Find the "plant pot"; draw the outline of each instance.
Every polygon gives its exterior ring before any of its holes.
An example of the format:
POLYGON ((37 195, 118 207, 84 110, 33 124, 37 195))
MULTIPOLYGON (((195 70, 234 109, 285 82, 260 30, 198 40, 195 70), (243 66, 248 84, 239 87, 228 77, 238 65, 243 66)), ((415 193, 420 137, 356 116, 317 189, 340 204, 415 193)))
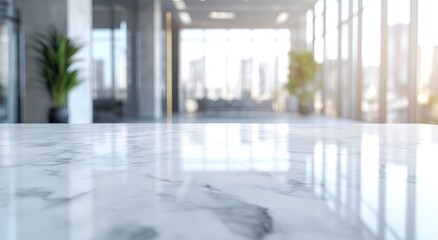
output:
POLYGON ((300 115, 307 116, 311 114, 312 112, 313 114, 313 102, 300 102, 298 106, 298 111, 300 115))
POLYGON ((49 123, 68 123, 69 116, 67 107, 53 107, 50 109, 49 116, 49 123))

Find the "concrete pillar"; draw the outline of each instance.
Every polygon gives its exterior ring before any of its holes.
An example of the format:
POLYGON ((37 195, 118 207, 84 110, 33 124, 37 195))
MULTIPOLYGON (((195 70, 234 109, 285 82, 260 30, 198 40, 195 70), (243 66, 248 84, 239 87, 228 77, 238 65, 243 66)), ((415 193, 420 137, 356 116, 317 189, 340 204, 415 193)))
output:
POLYGON ((50 26, 54 26, 61 32, 83 44, 84 47, 78 56, 80 60, 76 67, 80 69, 82 74, 81 78, 84 82, 77 88, 73 90, 69 97, 69 106, 70 122, 75 123, 91 123, 92 119, 91 74, 91 64, 90 66, 91 54, 90 48, 91 42, 91 32, 92 0, 16 0, 17 6, 21 13, 21 21, 25 37, 25 66, 26 64, 25 79, 24 113, 23 120, 27 123, 46 123, 48 120, 48 112, 51 106, 51 101, 50 96, 47 90, 40 80, 33 38, 37 33, 48 31, 50 26))
POLYGON ((138 25, 139 45, 137 60, 138 61, 137 76, 138 105, 139 109, 138 112, 140 117, 158 119, 162 117, 163 113, 162 101, 164 82, 164 73, 163 64, 164 56, 162 28, 162 9, 160 0, 138 0, 138 25))
POLYGON ((0 98, 6 97, 6 99, 0 99, 0 109, 2 117, 5 112, 6 114, 6 119, 0 119, 0 123, 4 120, 8 123, 13 123, 17 121, 16 116, 17 111, 16 98, 17 100, 16 91, 16 82, 17 78, 16 65, 18 55, 17 54, 17 40, 15 19, 16 15, 14 7, 14 2, 11 0, 6 0, 6 9, 4 9, 4 5, 1 6, 2 10, 0 11, 6 10, 5 15, 2 11, 2 16, 0 27, 0 34, 2 39, 0 43, 0 91, 6 90, 7 91, 6 95, 0 93, 0 98), (6 17, 6 19, 2 18, 6 17))
POLYGON ((138 71, 137 62, 138 53, 137 49, 139 48, 137 40, 137 2, 133 1, 127 3, 129 7, 127 9, 127 18, 128 40, 128 75, 128 89, 127 102, 124 106, 124 115, 129 118, 138 118, 138 103, 137 96, 138 90, 137 75, 138 71))

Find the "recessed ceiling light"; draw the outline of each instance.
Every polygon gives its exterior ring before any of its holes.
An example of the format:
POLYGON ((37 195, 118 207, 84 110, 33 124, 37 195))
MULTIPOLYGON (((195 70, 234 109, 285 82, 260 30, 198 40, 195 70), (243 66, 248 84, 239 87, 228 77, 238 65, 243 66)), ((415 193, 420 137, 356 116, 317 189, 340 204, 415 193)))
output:
POLYGON ((283 12, 279 13, 279 14, 276 19, 276 23, 279 24, 285 23, 289 18, 289 13, 287 12, 283 12))
POLYGON ((186 9, 186 5, 184 1, 182 0, 173 0, 174 4, 176 8, 176 9, 180 10, 184 10, 186 9))
POLYGON ((192 20, 190 14, 186 12, 181 12, 178 14, 180 19, 182 23, 186 25, 190 25, 192 22, 192 20))
POLYGON ((234 19, 235 17, 235 13, 231 12, 219 12, 213 11, 212 13, 211 11, 209 15, 211 19, 234 19))

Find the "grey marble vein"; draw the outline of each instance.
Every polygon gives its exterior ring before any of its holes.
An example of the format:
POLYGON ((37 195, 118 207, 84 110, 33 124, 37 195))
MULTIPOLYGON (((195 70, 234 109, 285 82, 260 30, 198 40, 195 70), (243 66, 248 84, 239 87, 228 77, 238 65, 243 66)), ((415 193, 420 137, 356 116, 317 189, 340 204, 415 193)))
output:
POLYGON ((53 197, 53 193, 54 192, 39 188, 32 188, 28 189, 18 189, 16 196, 19 198, 38 198, 48 202, 50 207, 57 206, 63 204, 67 204, 74 200, 79 198, 90 193, 91 192, 85 192, 77 194, 73 196, 65 197, 53 197))
POLYGON ((114 227, 107 233, 104 236, 98 237, 94 240, 116 240, 120 239, 133 240, 150 240, 155 239, 159 236, 155 229, 145 226, 138 226, 133 224, 131 225, 125 225, 114 227))
POLYGON ((273 230, 273 218, 268 214, 268 209, 258 206, 249 204, 218 193, 210 193, 211 197, 221 202, 222 206, 220 207, 210 208, 215 214, 219 216, 226 226, 232 231, 249 239, 253 239, 260 240, 265 238, 267 234, 270 234, 273 230))

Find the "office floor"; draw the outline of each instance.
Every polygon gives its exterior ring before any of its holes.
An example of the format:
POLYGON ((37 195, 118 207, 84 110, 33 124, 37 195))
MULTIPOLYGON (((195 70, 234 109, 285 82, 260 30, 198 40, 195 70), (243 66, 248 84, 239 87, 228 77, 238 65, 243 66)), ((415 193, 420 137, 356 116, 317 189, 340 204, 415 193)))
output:
POLYGON ((375 239, 438 239, 436 224, 438 220, 438 183, 436 150, 438 146, 438 126, 423 125, 311 124, 111 124, 89 125, 0 125, 0 240, 65 240, 202 239, 270 240, 297 239, 328 240, 375 239))

